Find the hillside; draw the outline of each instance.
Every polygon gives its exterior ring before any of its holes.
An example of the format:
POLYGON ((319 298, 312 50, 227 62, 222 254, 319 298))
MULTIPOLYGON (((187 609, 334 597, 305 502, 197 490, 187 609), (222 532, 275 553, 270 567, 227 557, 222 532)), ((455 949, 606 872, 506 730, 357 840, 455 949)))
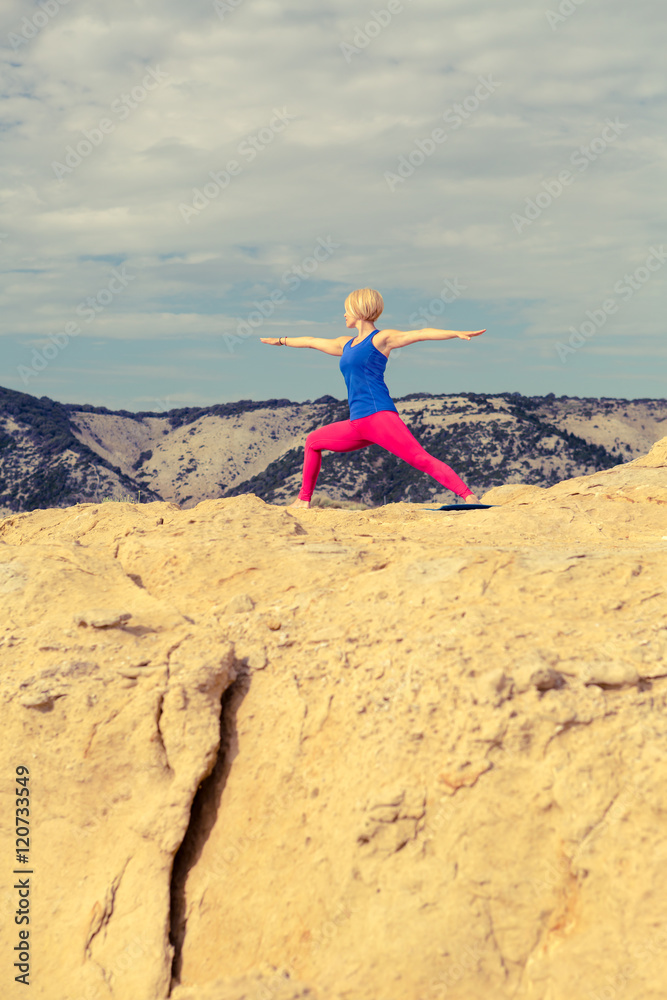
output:
MULTIPOLYGON (((396 401, 401 416, 426 449, 452 466, 477 494, 502 484, 523 483, 549 486, 569 477, 600 471, 642 454, 663 434, 667 417, 667 400, 646 400, 638 401, 527 397, 516 394, 485 395, 481 394, 443 395, 414 394, 396 401)), ((325 453, 317 490, 336 500, 360 500, 372 506, 401 501, 424 502, 437 499, 456 499, 439 485, 375 445, 357 452, 343 454, 325 453)), ((228 488, 226 496, 253 492, 270 502, 281 502, 296 495, 301 482, 302 446, 290 450, 260 473, 228 488)), ((348 418, 346 403, 332 404, 315 424, 348 418)))
MULTIPOLYGON (((106 496, 136 495, 138 485, 131 476, 127 475, 108 457, 90 448, 75 433, 66 407, 45 397, 40 399, 0 387, 0 513, 68 505, 93 498, 101 500, 106 496)), ((146 487, 143 494, 146 500, 160 499, 150 488, 146 487)))
MULTIPOLYGON (((253 492, 268 502, 284 502, 297 495, 306 433, 324 423, 348 418, 347 403, 328 397, 299 404, 283 399, 260 401, 243 400, 209 407, 177 409, 161 413, 133 413, 58 402, 0 389, 0 508, 11 511, 124 498, 142 501, 161 498, 188 508, 205 499, 253 492)), ((548 486, 569 477, 600 471, 644 453, 665 433, 667 400, 634 400, 525 397, 516 393, 491 395, 469 393, 458 395, 413 394, 397 401, 399 412, 425 447, 453 467, 477 493, 499 485, 519 482, 548 486)), ((439 485, 376 446, 341 456, 326 452, 317 491, 335 501, 358 501, 369 506, 408 500, 416 502, 452 499, 439 485)))
POLYGON ((2 899, 6 914, 30 908, 26 939, 12 919, 0 924, 0 951, 28 969, 30 990, 7 974, 2 998, 49 1000, 530 1000, 663 1000, 665 957, 667 722, 667 436, 646 457, 551 486, 505 485, 484 494, 492 508, 444 513, 410 502, 364 510, 284 509, 250 495, 207 500, 186 511, 166 502, 89 504, 15 514, 0 521, 0 594, 0 756, 8 768, 0 789, 0 851, 7 867, 2 899), (30 850, 18 851, 22 830, 30 850))

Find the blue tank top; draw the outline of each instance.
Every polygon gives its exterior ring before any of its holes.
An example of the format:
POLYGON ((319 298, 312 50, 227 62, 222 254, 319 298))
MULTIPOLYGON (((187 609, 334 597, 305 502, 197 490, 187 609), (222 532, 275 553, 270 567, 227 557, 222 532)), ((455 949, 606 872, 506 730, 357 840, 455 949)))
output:
POLYGON ((387 359, 372 343, 373 336, 380 331, 374 330, 363 340, 353 347, 351 340, 345 343, 339 365, 347 386, 350 415, 350 420, 359 419, 384 410, 398 412, 389 394, 384 378, 387 359))

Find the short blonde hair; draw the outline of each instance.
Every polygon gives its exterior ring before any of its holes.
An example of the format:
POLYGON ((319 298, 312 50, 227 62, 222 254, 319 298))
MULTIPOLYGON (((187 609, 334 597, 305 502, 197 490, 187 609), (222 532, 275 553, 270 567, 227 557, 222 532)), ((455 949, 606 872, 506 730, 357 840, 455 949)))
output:
POLYGON ((363 319, 371 321, 375 321, 382 313, 384 306, 383 298, 379 292, 369 288, 354 290, 345 300, 345 310, 358 319, 363 319))

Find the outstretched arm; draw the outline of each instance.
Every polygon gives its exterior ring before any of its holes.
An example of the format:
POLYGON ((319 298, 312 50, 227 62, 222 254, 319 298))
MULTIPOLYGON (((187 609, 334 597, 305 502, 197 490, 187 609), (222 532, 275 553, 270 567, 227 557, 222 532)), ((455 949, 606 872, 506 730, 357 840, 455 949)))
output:
POLYGON ((300 348, 312 348, 334 356, 341 356, 345 342, 353 338, 350 335, 332 339, 326 338, 302 337, 283 337, 278 338, 260 338, 261 342, 273 346, 284 346, 300 348))
POLYGON ((417 331, 403 331, 386 329, 381 331, 384 336, 384 341, 382 345, 378 344, 379 348, 385 347, 391 349, 400 348, 421 341, 432 341, 454 339, 460 339, 469 340, 484 333, 486 329, 474 331, 460 331, 444 330, 433 328, 425 328, 417 331))

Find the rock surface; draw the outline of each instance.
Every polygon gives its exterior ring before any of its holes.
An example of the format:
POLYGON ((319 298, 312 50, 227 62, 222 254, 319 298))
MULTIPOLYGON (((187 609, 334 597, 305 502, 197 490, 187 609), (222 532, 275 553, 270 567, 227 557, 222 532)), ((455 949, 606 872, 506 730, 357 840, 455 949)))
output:
MULTIPOLYGON (((83 505, 17 514, 0 521, 0 699, 2 704, 0 844, 7 874, 16 854, 14 772, 20 764, 30 768, 31 996, 49 1000, 377 1000, 468 1000, 479 997, 555 1000, 623 995, 624 1000, 664 1000, 667 878, 667 763, 667 437, 634 462, 546 489, 511 484, 484 495, 494 509, 444 513, 405 503, 363 511, 286 510, 250 496, 204 501, 188 511, 167 503, 83 505)), ((0 906, 6 997, 26 995, 11 973, 18 891, 4 878, 0 906)))

